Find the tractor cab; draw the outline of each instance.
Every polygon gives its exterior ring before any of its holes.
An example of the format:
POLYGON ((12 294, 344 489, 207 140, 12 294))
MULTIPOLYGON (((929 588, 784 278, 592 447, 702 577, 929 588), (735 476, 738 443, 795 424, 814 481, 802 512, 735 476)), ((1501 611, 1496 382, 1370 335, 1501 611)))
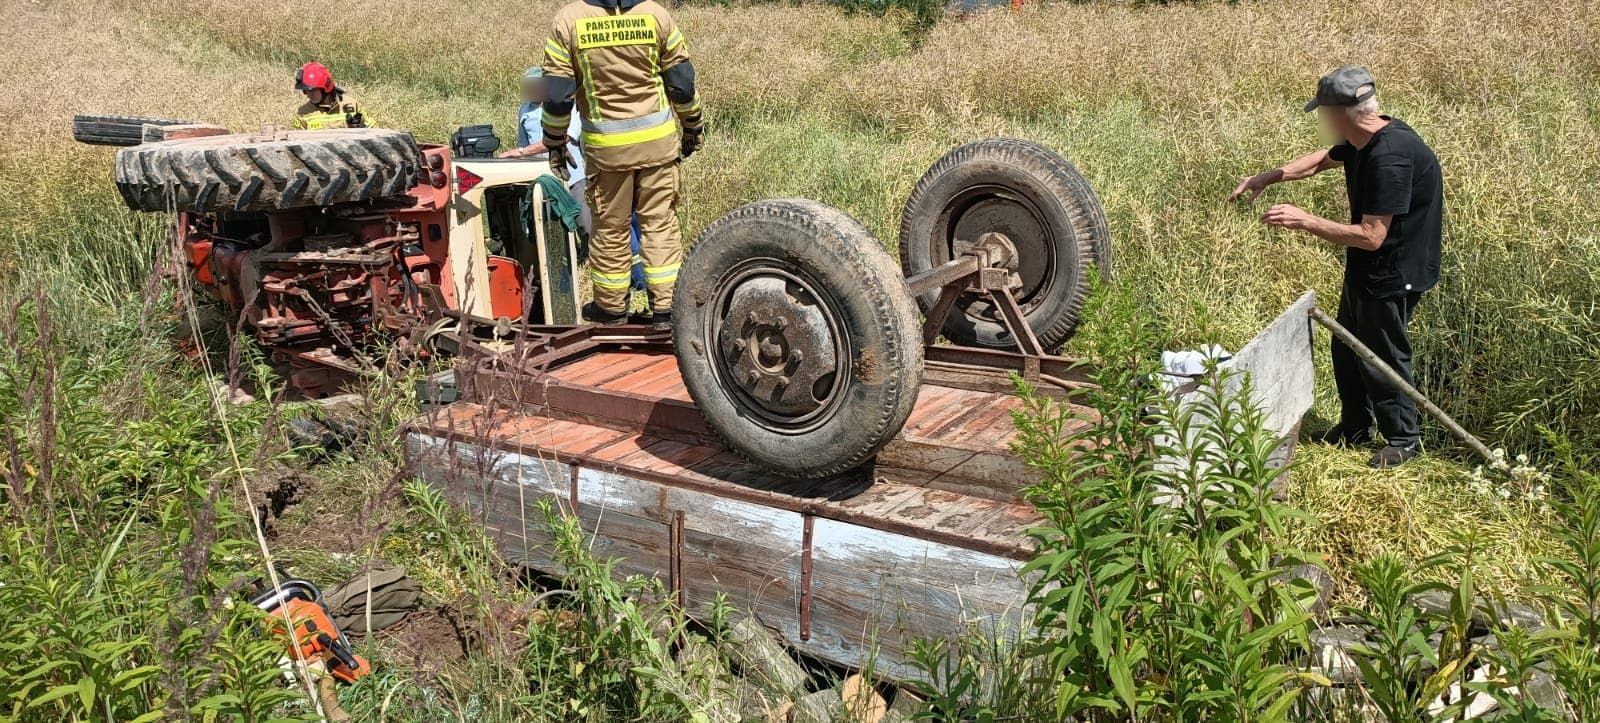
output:
POLYGON ((576 292, 578 240, 561 218, 561 209, 574 207, 563 202, 568 186, 552 175, 546 158, 495 158, 501 144, 490 124, 459 127, 451 136, 449 150, 454 173, 450 203, 450 253, 457 310, 468 318, 518 321, 534 324, 576 324, 579 316, 576 292))
POLYGON ((544 159, 456 158, 453 164, 454 194, 449 206, 452 283, 456 286, 460 312, 487 319, 509 319, 534 324, 578 324, 578 235, 569 231, 560 214, 567 185, 552 176, 544 159), (488 279, 480 291, 477 279, 488 279))

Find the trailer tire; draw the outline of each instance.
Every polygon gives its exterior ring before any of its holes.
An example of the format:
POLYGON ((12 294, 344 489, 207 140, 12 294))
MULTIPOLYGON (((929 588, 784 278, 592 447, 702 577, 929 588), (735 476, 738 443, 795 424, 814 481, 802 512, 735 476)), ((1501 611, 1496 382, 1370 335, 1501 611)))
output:
POLYGON ((144 141, 144 125, 164 126, 189 124, 193 121, 145 117, 129 116, 79 114, 74 116, 72 130, 74 141, 95 145, 124 146, 136 146, 144 141))
POLYGON ((923 356, 919 314, 894 260, 863 225, 836 209, 805 199, 762 200, 737 209, 708 226, 689 250, 678 278, 673 341, 683 380, 709 426, 732 448, 756 464, 787 478, 818 479, 846 473, 867 461, 899 432, 910 413, 920 388, 923 356))
POLYGON ((316 131, 292 131, 265 138, 244 134, 200 137, 144 144, 118 151, 115 166, 116 185, 128 207, 140 211, 190 211, 194 212, 269 211, 373 200, 402 195, 416 183, 421 161, 420 150, 409 132, 380 129, 339 129, 316 131))
MULTIPOLYGON (((996 231, 1006 234, 1017 248, 1023 286, 1018 295, 1029 326, 1046 350, 1058 348, 1075 332, 1090 288, 1089 263, 1097 264, 1101 277, 1110 276, 1112 264, 1109 229, 1101 204, 1090 185, 1071 163, 1040 143, 1000 137, 968 143, 949 152, 924 174, 910 195, 903 213, 899 249, 903 270, 908 276, 932 269, 952 259, 956 242, 974 242, 981 233, 996 231)), ((1015 343, 987 301, 976 296, 962 298, 943 326, 943 334, 957 344, 1014 349, 1015 343)), ((924 309, 931 308, 938 295, 933 291, 918 300, 924 309)))

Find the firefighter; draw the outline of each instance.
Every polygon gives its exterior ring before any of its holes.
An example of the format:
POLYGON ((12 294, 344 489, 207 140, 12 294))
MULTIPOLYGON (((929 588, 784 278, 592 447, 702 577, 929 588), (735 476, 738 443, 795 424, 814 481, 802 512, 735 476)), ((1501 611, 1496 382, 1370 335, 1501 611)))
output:
POLYGON ((558 11, 543 52, 547 94, 541 128, 553 170, 568 173, 567 128, 575 101, 581 116, 582 143, 588 177, 587 196, 595 220, 589 256, 593 301, 584 307, 585 319, 606 325, 626 322, 631 260, 630 223, 637 214, 646 280, 651 299, 651 323, 658 328, 670 328, 673 291, 683 253, 681 232, 676 217, 681 172, 679 163, 702 146, 703 119, 686 42, 669 12, 654 0, 575 0, 558 11))
POLYGON ((306 100, 297 111, 294 127, 303 130, 313 130, 369 127, 369 122, 357 103, 351 99, 346 91, 336 85, 329 69, 320 63, 314 61, 305 63, 296 74, 295 88, 305 94, 306 100))

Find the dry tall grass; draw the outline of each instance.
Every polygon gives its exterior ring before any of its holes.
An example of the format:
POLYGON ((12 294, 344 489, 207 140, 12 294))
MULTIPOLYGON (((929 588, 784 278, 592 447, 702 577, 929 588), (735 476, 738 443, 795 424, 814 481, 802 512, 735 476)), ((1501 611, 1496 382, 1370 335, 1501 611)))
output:
MULTIPOLYGON (((1153 7, 1114 3, 1045 5, 946 20, 914 51, 893 20, 841 14, 824 5, 678 8, 699 67, 713 127, 707 150, 690 163, 685 221, 691 234, 720 214, 757 196, 806 195, 845 208, 892 244, 901 203, 920 172, 951 145, 982 135, 1011 134, 1039 139, 1071 157, 1096 184, 1112 222, 1122 284, 1135 284, 1181 343, 1216 337, 1237 345, 1307 286, 1335 299, 1340 256, 1305 236, 1269 230, 1222 200, 1237 178, 1317 146, 1316 128, 1298 108, 1319 73, 1342 62, 1365 62, 1378 74, 1384 108, 1410 121, 1438 149, 1450 198, 1445 280, 1424 302, 1418 323, 1421 375, 1429 393, 1490 439, 1529 446, 1544 423, 1600 444, 1600 238, 1595 231, 1600 199, 1600 0, 1358 0, 1348 3, 1266 0, 1153 7)), ((0 269, 10 280, 29 270, 71 263, 96 245, 134 247, 157 230, 128 222, 109 189, 109 151, 68 144, 66 126, 75 110, 196 117, 242 128, 285 119, 297 101, 289 80, 304 58, 322 59, 385 122, 437 142, 459 123, 510 121, 516 77, 536 59, 555 0, 421 0, 403 5, 283 0, 66 3, 7 7, 12 40, 0 53, 0 78, 11 91, 0 96, 0 176, 11 182, 0 200, 0 269)), ((1468 518, 1504 543, 1508 569, 1544 548, 1524 532, 1528 520, 1460 495, 1457 468, 1432 464, 1378 477, 1358 468, 1359 456, 1312 448, 1299 480, 1306 504, 1330 521, 1332 551, 1360 558, 1388 548, 1420 554, 1468 518)), ((1340 183, 1333 177, 1273 190, 1270 195, 1335 217, 1344 213, 1340 183)))

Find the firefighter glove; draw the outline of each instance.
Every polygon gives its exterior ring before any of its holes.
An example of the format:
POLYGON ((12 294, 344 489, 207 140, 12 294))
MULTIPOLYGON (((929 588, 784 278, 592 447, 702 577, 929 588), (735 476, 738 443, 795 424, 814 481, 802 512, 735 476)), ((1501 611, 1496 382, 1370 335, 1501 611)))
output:
POLYGON ((543 142, 546 148, 548 161, 552 174, 566 182, 570 179, 571 169, 576 165, 571 158, 567 136, 553 137, 547 133, 543 137, 543 142))
POLYGON ((694 153, 703 147, 704 122, 702 114, 697 109, 690 114, 681 117, 682 130, 681 135, 680 159, 686 159, 694 153))

